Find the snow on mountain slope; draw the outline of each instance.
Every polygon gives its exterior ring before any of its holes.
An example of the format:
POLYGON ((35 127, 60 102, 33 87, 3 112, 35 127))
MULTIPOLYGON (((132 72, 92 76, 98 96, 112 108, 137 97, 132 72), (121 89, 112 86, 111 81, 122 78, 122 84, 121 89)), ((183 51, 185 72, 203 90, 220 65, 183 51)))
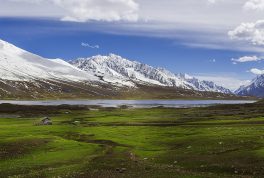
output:
POLYGON ((61 62, 63 61, 58 62, 58 59, 54 61, 52 60, 46 59, 26 51, 15 46, 7 42, 0 40, 0 72, 1 80, 25 81, 44 79, 66 80, 69 81, 83 81, 90 80, 88 81, 98 80, 98 78, 91 74, 82 71, 72 66, 66 62, 61 62))
POLYGON ((233 93, 231 91, 220 86, 218 86, 212 82, 206 81, 201 81, 195 78, 189 76, 185 74, 175 74, 165 69, 161 68, 155 68, 151 66, 135 61, 131 61, 123 58, 117 55, 111 54, 108 56, 102 56, 100 55, 89 58, 80 58, 69 62, 73 65, 83 70, 88 72, 92 72, 101 77, 105 80, 110 82, 113 81, 124 81, 150 85, 156 85, 174 87, 179 87, 184 89, 188 89, 202 91, 208 91, 225 93, 229 94, 233 93))
POLYGON ((0 98, 26 99, 31 98, 37 99, 42 98, 124 98, 138 97, 141 98, 157 98, 162 99, 166 98, 192 97, 205 98, 220 97, 227 98, 232 97, 227 90, 218 86, 211 82, 201 81, 189 76, 180 74, 175 74, 165 69, 159 68, 155 68, 151 66, 134 61, 130 61, 121 57, 116 55, 104 56, 96 56, 86 59, 79 59, 71 62, 71 64, 61 59, 47 59, 31 53, 17 47, 7 42, 0 40, 0 98), (222 92, 225 94, 208 92, 198 92, 200 91, 211 91, 222 92), (177 91, 174 87, 180 87, 184 89, 177 88, 177 91))
POLYGON ((237 90, 234 92, 238 95, 245 96, 249 96, 264 97, 264 75, 260 75, 256 77, 256 78, 252 80, 250 84, 246 86, 242 86, 237 90))
POLYGON ((204 91, 211 91, 223 93, 230 94, 232 93, 231 90, 225 88, 221 86, 216 85, 214 82, 210 81, 201 81, 195 78, 190 78, 188 79, 189 78, 185 79, 193 85, 195 86, 193 87, 197 89, 195 90, 204 91))
POLYGON ((135 88, 138 84, 145 85, 151 85, 175 87, 200 91, 210 91, 230 94, 231 92, 227 89, 216 85, 212 82, 202 81, 184 74, 175 74, 163 68, 157 68, 135 61, 128 60, 116 55, 112 54, 108 56, 100 56, 100 55, 89 58, 82 58, 72 61, 69 63, 61 59, 47 59, 31 53, 17 47, 7 42, 0 40, 0 79, 2 82, 9 81, 43 81, 47 80, 69 82, 85 82, 87 81, 96 85, 107 84, 112 86, 125 87, 131 87, 135 88))
POLYGON ((113 54, 109 55, 111 56, 100 56, 100 55, 89 58, 81 58, 77 60, 69 62, 79 68, 85 71, 92 72, 99 76, 103 76, 105 80, 110 82, 114 81, 120 83, 124 82, 125 80, 128 84, 129 82, 131 86, 134 86, 134 84, 131 80, 136 81, 144 83, 149 83, 158 85, 162 85, 161 84, 160 82, 150 78, 145 77, 145 74, 140 72, 141 71, 152 71, 147 69, 151 67, 149 66, 127 60, 113 54))

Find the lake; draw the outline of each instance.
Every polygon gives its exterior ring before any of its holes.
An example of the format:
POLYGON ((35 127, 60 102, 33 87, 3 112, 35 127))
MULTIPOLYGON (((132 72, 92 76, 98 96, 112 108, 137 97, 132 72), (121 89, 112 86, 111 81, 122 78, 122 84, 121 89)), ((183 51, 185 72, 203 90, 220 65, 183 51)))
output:
POLYGON ((28 101, 6 100, 0 100, 0 104, 7 103, 11 104, 26 105, 39 105, 54 106, 67 104, 68 105, 97 105, 103 107, 118 107, 124 105, 126 105, 130 107, 139 108, 143 108, 160 107, 160 106, 164 107, 181 108, 202 107, 213 105, 226 104, 240 104, 253 103, 257 101, 247 100, 54 100, 32 101, 28 101))

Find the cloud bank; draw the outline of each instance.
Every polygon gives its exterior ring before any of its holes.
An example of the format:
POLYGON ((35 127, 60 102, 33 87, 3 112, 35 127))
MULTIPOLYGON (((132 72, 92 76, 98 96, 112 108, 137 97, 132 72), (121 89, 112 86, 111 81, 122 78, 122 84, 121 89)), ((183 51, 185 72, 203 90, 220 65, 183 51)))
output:
POLYGON ((109 22, 116 21, 138 21, 138 13, 139 5, 133 0, 8 0, 6 1, 24 3, 47 4, 52 5, 58 7, 62 11, 64 16, 60 20, 67 21, 81 22, 94 21, 105 21, 109 22))
POLYGON ((264 10, 264 0, 250 0, 246 2, 244 6, 244 9, 247 10, 264 10))
POLYGON ((252 43, 254 45, 264 45, 264 20, 260 20, 254 23, 243 23, 237 27, 233 30, 228 32, 229 37, 232 39, 238 40, 245 41, 252 43))
POLYGON ((94 20, 99 21, 118 21, 122 20, 127 21, 137 21, 138 19, 138 13, 137 15, 138 8, 138 4, 133 0, 53 0, 55 4, 64 9, 69 13, 68 16, 63 17, 62 20, 66 21, 70 21, 83 22, 94 20))

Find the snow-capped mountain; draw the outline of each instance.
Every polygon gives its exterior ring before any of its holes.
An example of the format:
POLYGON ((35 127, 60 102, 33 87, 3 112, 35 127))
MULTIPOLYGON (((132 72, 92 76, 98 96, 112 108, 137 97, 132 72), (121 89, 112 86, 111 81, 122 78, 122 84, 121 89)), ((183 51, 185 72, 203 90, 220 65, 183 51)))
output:
POLYGON ((98 78, 91 74, 84 72, 62 60, 58 59, 46 59, 37 55, 31 53, 17 47, 7 42, 0 40, 0 72, 1 80, 21 81, 40 80, 51 80, 49 79, 56 80, 77 81, 94 80, 98 80, 98 78))
MULTIPOLYGON (((60 59, 47 59, 31 53, 2 40, 0 40, 0 98, 45 98, 76 97, 91 97, 95 96, 100 97, 105 95, 110 91, 100 88, 105 84, 101 82, 99 78, 94 75, 93 73, 85 72, 60 59)), ((111 89, 111 86, 107 88, 111 89)))
POLYGON ((7 42, 0 40, 0 98, 3 99, 53 98, 109 98, 113 99, 138 98, 154 98, 158 99, 187 98, 225 98, 234 97, 229 90, 220 87, 211 82, 201 81, 187 75, 175 74, 165 69, 152 67, 135 61, 130 61, 119 56, 111 54, 110 56, 96 56, 89 58, 76 60, 69 63, 61 59, 47 59, 19 48, 7 42))
POLYGON ((185 74, 175 74, 163 68, 156 68, 136 61, 132 61, 125 59, 120 56, 113 54, 108 55, 110 56, 103 56, 99 55, 88 58, 80 58, 69 62, 79 69, 89 72, 93 72, 96 76, 100 76, 102 80, 109 82, 122 84, 125 80, 127 85, 134 86, 138 84, 149 85, 157 85, 161 86, 170 87, 180 88, 192 90, 203 91, 218 92, 222 93, 231 94, 231 91, 223 87, 217 85, 212 82, 208 81, 201 81, 193 77, 189 76, 185 74))
POLYGON ((245 96, 249 96, 264 97, 264 75, 260 75, 256 77, 256 78, 252 80, 250 84, 246 86, 242 86, 237 90, 234 92, 238 95, 245 96))

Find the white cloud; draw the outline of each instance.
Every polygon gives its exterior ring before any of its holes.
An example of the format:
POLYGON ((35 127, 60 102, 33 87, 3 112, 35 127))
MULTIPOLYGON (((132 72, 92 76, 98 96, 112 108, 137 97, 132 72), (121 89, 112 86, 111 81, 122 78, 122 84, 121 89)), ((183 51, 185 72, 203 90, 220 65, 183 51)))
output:
POLYGON ((245 0, 222 0, 161 0, 163 1, 157 0, 0 0, 0 16, 23 16, 21 17, 29 16, 33 17, 46 16, 50 17, 50 14, 56 14, 56 19, 59 15, 60 18, 79 21, 100 20, 108 21, 123 20, 135 21, 139 19, 143 21, 151 21, 167 23, 183 23, 194 24, 196 28, 200 28, 206 25, 212 27, 216 25, 223 25, 227 26, 236 24, 241 19, 245 19, 245 17, 240 14, 242 8, 236 8, 243 5, 245 0), (209 5, 207 4, 212 4, 222 2, 214 6, 209 5), (32 3, 41 4, 33 6, 32 3))
POLYGON ((234 31, 229 31, 228 34, 232 40, 233 39, 240 40, 249 42, 253 44, 254 45, 264 45, 264 20, 260 20, 254 23, 243 23, 233 30, 234 31))
POLYGON ((242 56, 244 57, 236 58, 238 59, 232 58, 231 61, 233 61, 234 64, 238 63, 253 62, 259 61, 263 60, 263 58, 255 56, 242 56))
POLYGON ((216 0, 208 0, 208 2, 213 4, 216 3, 216 0))
MULTIPOLYGON (((63 16, 60 20, 67 21, 83 22, 92 21, 109 21, 107 22, 116 21, 138 21, 138 11, 139 5, 133 0, 6 0, 12 2, 28 3, 43 4, 47 3, 56 7, 59 8, 63 16)), ((46 8, 47 13, 50 11, 46 8)))
POLYGON ((100 23, 100 27, 95 30, 109 33, 133 35, 153 36, 157 37, 179 39, 188 46, 197 48, 224 49, 228 49, 244 51, 263 51, 260 46, 255 46, 237 41, 230 40, 226 35, 227 31, 231 29, 241 22, 253 22, 264 17, 264 11, 260 11, 256 14, 254 11, 248 12, 241 7, 249 0, 161 0, 163 1, 155 0, 0 0, 0 17, 32 17, 37 18, 39 17, 59 19, 68 21, 83 22, 99 21, 108 22, 120 22, 118 23, 100 23), (128 21, 133 23, 126 23, 128 21))
POLYGON ((256 75, 260 75, 264 74, 264 70, 259 69, 255 68, 253 68, 249 71, 252 73, 256 75))
POLYGON ((66 16, 62 18, 62 20, 71 21, 84 22, 92 20, 103 21, 118 21, 122 20, 129 21, 137 21, 138 19, 138 13, 137 15, 138 8, 138 4, 133 0, 53 0, 55 4, 66 10, 69 14, 66 16))
POLYGON ((94 49, 98 49, 101 47, 98 45, 90 45, 89 43, 85 43, 83 42, 82 41, 81 46, 94 49))
POLYGON ((212 4, 216 4, 216 3, 225 1, 227 0, 207 0, 208 3, 212 4))
POLYGON ((212 81, 218 85, 222 86, 229 89, 233 91, 239 88, 240 86, 245 85, 250 83, 250 80, 246 80, 238 79, 238 78, 226 75, 219 76, 221 75, 217 74, 213 74, 211 75, 205 74, 201 75, 196 75, 195 77, 201 80, 203 80, 212 81))
POLYGON ((244 9, 247 10, 264 10, 264 0, 250 0, 246 2, 244 6, 244 9))
POLYGON ((12 2, 13 1, 14 2, 18 2, 31 3, 39 3, 44 0, 8 0, 12 2))

